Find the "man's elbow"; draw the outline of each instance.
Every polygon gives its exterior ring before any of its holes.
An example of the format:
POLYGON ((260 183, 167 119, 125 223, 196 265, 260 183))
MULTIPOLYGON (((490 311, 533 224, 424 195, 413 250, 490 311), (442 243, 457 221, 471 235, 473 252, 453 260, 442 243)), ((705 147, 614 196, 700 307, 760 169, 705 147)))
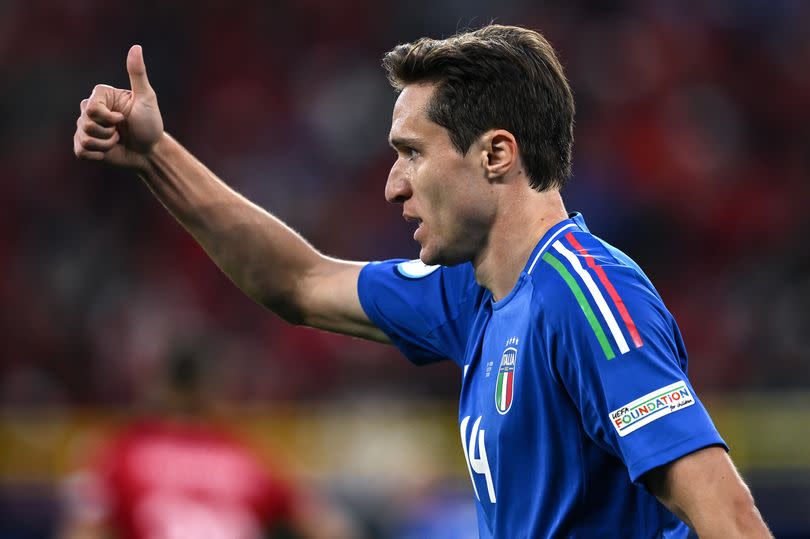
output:
POLYGON ((732 512, 733 525, 736 532, 733 536, 737 537, 756 538, 773 538, 755 504, 753 497, 749 489, 746 487, 735 496, 731 506, 732 512))
POLYGON ((699 518, 694 519, 690 522, 680 517, 685 522, 692 528, 701 539, 724 539, 730 537, 749 539, 772 539, 773 537, 755 505, 753 497, 747 487, 743 486, 740 490, 725 500, 724 508, 710 512, 702 512, 699 518))
POLYGON ((275 295, 271 296, 267 295, 253 295, 249 294, 258 304, 274 313, 285 321, 293 325, 299 326, 308 325, 307 318, 305 310, 300 307, 296 301, 292 300, 290 295, 279 296, 275 295))
POLYGON ((245 295, 262 307, 272 312, 287 322, 294 325, 306 325, 306 314, 295 292, 295 287, 287 287, 271 286, 259 279, 245 279, 238 281, 234 280, 245 295))

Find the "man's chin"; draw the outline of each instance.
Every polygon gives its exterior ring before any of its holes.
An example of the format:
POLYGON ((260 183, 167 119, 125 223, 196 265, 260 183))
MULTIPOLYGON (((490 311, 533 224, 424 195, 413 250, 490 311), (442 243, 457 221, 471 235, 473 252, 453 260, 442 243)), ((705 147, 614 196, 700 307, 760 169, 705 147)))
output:
POLYGON ((419 255, 419 259, 426 265, 430 266, 435 265, 441 265, 442 263, 438 254, 435 250, 431 250, 426 246, 422 244, 419 255))
POLYGON ((458 259, 451 256, 447 253, 437 250, 430 250, 423 246, 420 251, 419 258, 425 265, 430 266, 436 265, 449 266, 453 266, 470 261, 467 259, 458 259))
POLYGON ((424 264, 429 266, 432 265, 436 265, 440 262, 436 262, 431 254, 427 253, 424 248, 420 251, 419 258, 424 264))

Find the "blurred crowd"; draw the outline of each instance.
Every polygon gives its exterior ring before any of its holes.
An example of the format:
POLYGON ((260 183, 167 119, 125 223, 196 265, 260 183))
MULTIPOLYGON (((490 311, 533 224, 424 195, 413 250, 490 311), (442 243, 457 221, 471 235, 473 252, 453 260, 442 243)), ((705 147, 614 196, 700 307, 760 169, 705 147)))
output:
POLYGON ((74 159, 71 140, 80 103, 97 83, 128 85, 124 62, 130 44, 143 44, 147 66, 169 131, 230 185, 283 219, 327 254, 351 259, 416 258, 418 250, 399 208, 385 204, 382 191, 393 156, 386 139, 395 95, 386 83, 379 58, 395 44, 425 35, 441 37, 490 21, 524 25, 541 30, 558 50, 575 92, 577 111, 574 177, 564 195, 569 210, 582 210, 592 231, 630 254, 646 270, 681 326, 689 352, 692 380, 701 391, 810 386, 810 361, 803 341, 810 324, 810 250, 808 246, 810 189, 810 3, 796 1, 618 2, 537 3, 524 0, 445 2, 316 1, 259 2, 144 1, 115 10, 102 0, 6 0, 0 3, 0 210, 1 318, 0 400, 7 406, 62 404, 132 404, 159 368, 168 343, 177 336, 206 334, 227 368, 218 381, 221 398, 246 403, 296 399, 351 398, 372 393, 455 399, 458 373, 449 366, 414 369, 391 348, 289 326, 244 298, 134 176, 74 159))

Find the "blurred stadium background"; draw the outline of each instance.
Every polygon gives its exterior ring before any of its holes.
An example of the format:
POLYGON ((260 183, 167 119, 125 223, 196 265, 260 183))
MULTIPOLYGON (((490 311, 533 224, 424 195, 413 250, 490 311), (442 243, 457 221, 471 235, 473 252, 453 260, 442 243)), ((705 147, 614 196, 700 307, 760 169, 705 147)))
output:
POLYGON ((383 188, 393 157, 385 142, 394 98, 379 66, 381 55, 395 44, 424 36, 440 37, 491 21, 530 26, 543 32, 559 51, 577 98, 575 176, 565 195, 568 208, 583 211, 592 230, 629 253, 645 268, 679 322, 690 353, 690 373, 755 494, 763 514, 779 537, 810 537, 810 126, 810 3, 798 0, 579 2, 416 0, 406 2, 301 0, 296 2, 214 1, 2 0, 0 4, 0 248, 2 315, 0 319, 0 538, 53 537, 60 521, 63 483, 105 436, 140 412, 173 338, 202 335, 216 345, 219 419, 286 466, 298 480, 325 493, 355 516, 370 537, 467 537, 462 526, 451 532, 452 519, 473 518, 470 488, 458 442, 455 412, 459 375, 451 365, 412 368, 394 349, 287 326, 242 296, 134 177, 75 160, 70 146, 79 104, 96 83, 128 85, 124 62, 129 45, 141 42, 168 130, 233 186, 301 231, 314 245, 331 255, 356 259, 415 257, 418 251, 398 210, 384 203, 383 188), (428 527, 431 519, 445 522, 444 531, 428 527))

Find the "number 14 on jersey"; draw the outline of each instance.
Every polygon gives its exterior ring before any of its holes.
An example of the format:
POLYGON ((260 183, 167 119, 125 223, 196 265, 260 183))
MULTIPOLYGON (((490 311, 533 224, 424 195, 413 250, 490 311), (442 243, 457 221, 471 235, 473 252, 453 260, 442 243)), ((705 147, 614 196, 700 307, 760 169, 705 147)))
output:
POLYGON ((471 433, 469 439, 467 435, 467 428, 470 420, 470 416, 466 416, 460 423, 460 433, 462 442, 462 446, 476 497, 481 500, 476 484, 474 474, 480 474, 485 476, 489 498, 491 503, 496 503, 496 495, 491 472, 487 456, 485 444, 485 429, 480 429, 481 417, 480 415, 473 424, 471 433), (476 447, 478 455, 476 458, 476 447))

